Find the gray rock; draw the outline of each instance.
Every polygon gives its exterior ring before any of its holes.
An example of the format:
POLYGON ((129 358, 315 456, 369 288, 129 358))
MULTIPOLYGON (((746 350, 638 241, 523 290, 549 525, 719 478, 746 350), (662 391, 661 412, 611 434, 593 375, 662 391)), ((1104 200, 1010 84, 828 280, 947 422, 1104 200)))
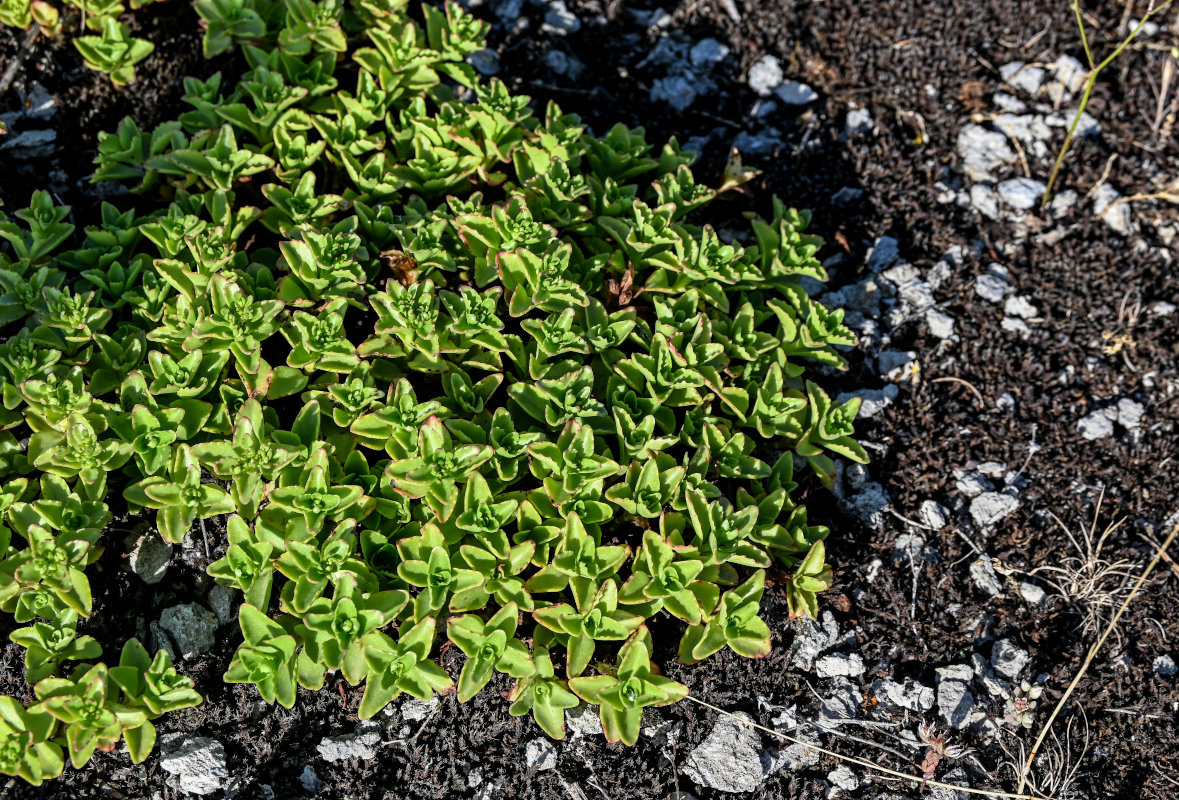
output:
POLYGON ((490 49, 486 48, 470 54, 467 58, 468 62, 482 75, 491 76, 498 74, 500 67, 500 58, 498 53, 490 49))
POLYGON ((859 785, 859 779, 852 770, 845 765, 841 765, 827 774, 827 780, 836 788, 846 791, 854 791, 859 785))
POLYGON ((710 68, 726 58, 730 52, 730 48, 726 45, 713 38, 706 38, 695 44, 691 49, 689 58, 693 67, 700 68, 710 68))
POLYGON ((1018 509, 1020 504, 1018 499, 1010 494, 995 492, 985 492, 972 500, 970 506, 970 514, 976 525, 982 528, 988 528, 994 525, 1018 509))
POLYGON ((311 765, 305 765, 299 777, 300 783, 304 790, 311 794, 316 794, 324 788, 324 784, 315 772, 311 765))
POLYGON ((894 565, 903 565, 920 564, 926 562, 935 564, 938 560, 938 554, 935 548, 927 545, 926 541, 922 536, 912 533, 903 533, 898 535, 894 543, 891 555, 891 560, 894 565))
POLYGON ((128 565, 132 572, 139 576, 148 585, 158 584, 164 577, 168 569, 173 553, 173 545, 163 539, 153 528, 127 540, 128 552, 128 565))
POLYGON ((947 523, 948 519, 949 510, 935 501, 931 500, 924 500, 919 508, 917 515, 919 521, 926 526, 936 531, 944 528, 947 523))
POLYGON ((1035 207, 1046 190, 1046 184, 1039 181, 1023 177, 1017 177, 1000 182, 997 187, 1000 197, 1009 207, 1022 211, 1026 211, 1035 207))
POLYGON ((514 22, 520 18, 523 7, 523 0, 500 0, 495 9, 496 16, 503 21, 510 23, 514 22))
POLYGON ((15 134, 9 134, 0 140, 0 151, 11 151, 13 157, 20 159, 31 159, 49 155, 54 151, 57 134, 56 130, 30 130, 15 134))
POLYGON ((867 269, 873 273, 879 273, 888 268, 899 258, 899 244, 897 239, 891 236, 880 236, 867 255, 867 269))
POLYGON ((210 651, 216 643, 217 617, 198 603, 174 605, 163 612, 159 621, 159 627, 171 640, 178 654, 185 659, 192 658, 210 651))
POLYGON ((864 108, 850 110, 847 115, 845 122, 844 131, 844 135, 863 134, 871 133, 874 130, 875 124, 874 120, 869 110, 864 108))
POLYGON ((1037 317, 1040 310, 1025 297, 1020 295, 1007 297, 1004 307, 1005 314, 1027 320, 1037 317))
POLYGON ((995 673, 1011 681, 1015 681, 1024 667, 1030 659, 1028 652, 1017 646, 1009 640, 1005 639, 996 642, 993 647, 990 659, 990 664, 995 673))
POLYGON ((1019 588, 1021 597, 1030 605, 1037 606, 1044 602, 1046 598, 1046 593, 1038 586, 1032 583, 1024 581, 1020 583, 1019 588))
POLYGON ((814 746, 802 743, 794 743, 780 750, 771 748, 762 755, 764 772, 768 775, 783 769, 793 772, 813 767, 820 762, 820 754, 814 746))
POLYGON ((928 330, 931 336, 944 340, 954 336, 954 331, 955 321, 953 317, 937 309, 928 309, 925 314, 925 319, 928 330))
MULTIPOLYGON (((688 755, 684 765, 684 773, 697 784, 724 792, 753 792, 760 788, 765 776, 761 756, 761 742, 757 730, 727 716, 719 717, 715 726, 705 740, 688 755)), ((752 722, 751 717, 739 712, 736 716, 752 722)))
POLYGON ((432 715, 441 703, 436 695, 431 697, 429 701, 422 701, 416 698, 408 697, 401 707, 401 711, 403 719, 414 722, 423 720, 432 715))
POLYGON ((1152 669, 1156 674, 1166 677, 1171 677, 1179 673, 1179 667, 1171 656, 1166 653, 1155 658, 1152 664, 1152 669))
POLYGON ((1118 401, 1117 408, 1117 421, 1124 427, 1131 430, 1140 426, 1143 417, 1145 413, 1145 409, 1142 404, 1130 398, 1122 398, 1118 401))
POLYGON ((954 470, 956 489, 966 497, 974 498, 985 492, 993 490, 994 486, 982 473, 976 470, 965 472, 954 470))
POLYGON ((527 742, 525 754, 526 766, 529 770, 540 772, 555 769, 557 764, 557 752, 552 742, 545 738, 538 738, 527 742))
POLYGON ((977 277, 975 281, 975 293, 980 297, 989 302, 998 303, 1002 301, 1011 288, 1008 282, 999 275, 991 272, 987 272, 977 277))
POLYGON ((1073 56, 1063 55, 1058 58, 1053 67, 1053 78, 1061 83, 1070 93, 1076 93, 1083 88, 1088 78, 1088 71, 1080 61, 1073 56))
POLYGON ((1000 69, 1000 75, 1008 84, 1025 92, 1030 95, 1034 95, 1040 88, 1047 74, 1043 68, 1027 65, 1023 62, 1016 61, 1003 65, 1000 69))
POLYGON ((994 568, 990 558, 984 556, 970 565, 969 572, 971 580, 975 587, 987 595, 993 597, 1002 593, 1003 585, 994 568))
POLYGON ((379 726, 371 722, 361 722, 354 733, 332 737, 324 738, 317 746, 318 753, 325 761, 334 762, 352 759, 369 760, 375 757, 376 753, 375 749, 381 739, 379 726))
POLYGON ((28 118, 43 121, 49 120, 55 116, 58 110, 56 97, 51 94, 38 81, 32 81, 30 90, 26 99, 24 115, 28 118))
POLYGON ((823 611, 821 623, 809 617, 799 617, 789 623, 795 634, 791 647, 791 663, 793 667, 804 670, 811 670, 819 655, 834 645, 839 636, 839 626, 830 611, 823 611))
POLYGON ((1025 320, 1017 317, 1005 316, 1001 322, 1001 329, 1004 331, 1018 334, 1023 338, 1027 338, 1031 333, 1031 329, 1025 320))
MULTIPOLYGON (((937 686, 937 706, 939 715, 951 729, 957 730, 967 723, 975 702, 967 681, 955 680, 943 678, 937 686)), ((969 674, 970 668, 965 667, 969 674)))
POLYGON ((817 92, 807 84, 796 81, 787 81, 775 89, 775 94, 784 104, 792 106, 805 106, 817 100, 819 96, 817 92))
POLYGON ((820 657, 815 665, 816 675, 821 678, 844 677, 856 677, 863 674, 866 668, 862 658, 859 654, 849 654, 835 653, 820 657))
POLYGON ((774 90, 782 84, 784 76, 779 59, 772 55, 765 55, 751 67, 747 79, 748 86, 760 96, 766 97, 772 94, 774 90))
POLYGON ((205 737, 193 737, 181 734, 173 734, 161 737, 159 763, 162 769, 176 777, 176 786, 181 792, 197 795, 208 795, 223 789, 229 777, 224 747, 218 740, 205 737))
POLYGON ((1064 216, 1075 206, 1079 199, 1079 194, 1074 190, 1070 189, 1066 189, 1055 194, 1049 203, 1048 210, 1052 217, 1058 219, 1064 216))
POLYGON ((563 51, 554 49, 547 52, 544 58, 546 66, 556 74, 563 75, 575 80, 580 76, 584 69, 584 65, 576 58, 567 54, 563 51))
POLYGON ((1016 160, 1016 154, 1008 143, 1007 137, 1001 133, 989 130, 977 124, 968 124, 960 131, 957 141, 957 149, 962 158, 965 174, 971 181, 994 180, 996 172, 1016 160))
POLYGON ((1117 410, 1106 408, 1093 411, 1081 418, 1076 425, 1084 440, 1095 441, 1112 437, 1114 433, 1113 421, 1117 416, 1117 410))
POLYGON ((1118 191, 1108 184, 1104 184, 1095 192, 1093 203, 1093 213, 1098 216, 1116 233, 1125 237, 1130 236, 1134 231, 1131 209, 1128 203, 1118 202, 1122 196, 1118 191))
MULTIPOLYGON (((1000 114, 993 122, 994 126, 1012 140, 1017 140, 1033 151, 1033 155, 1048 154, 1048 141, 1053 137, 1053 128, 1049 125, 1047 116, 1033 114, 1000 114)), ((1032 184, 1040 184, 1033 187, 1043 193, 1044 185, 1026 178, 1022 178, 1032 184)))
POLYGON ((990 219, 996 220, 1000 219, 1000 198, 997 192, 990 185, 981 183, 970 186, 969 195, 969 204, 981 215, 990 219))
POLYGON ((1027 110, 1027 104, 1012 95, 1005 92, 996 92, 992 99, 995 106, 1005 112, 1016 114, 1021 114, 1027 110))
POLYGON ((1149 309, 1151 315, 1165 317, 1173 315, 1178 308, 1173 304, 1165 301, 1159 301, 1152 304, 1149 309))
POLYGON ((684 112, 693 104, 696 98, 695 82, 689 80, 683 75, 672 75, 655 80, 650 90, 650 96, 653 101, 666 103, 679 112, 684 112))
POLYGON ((770 155, 774 150, 782 145, 782 140, 775 129, 769 129, 761 133, 753 134, 743 130, 734 139, 732 145, 738 152, 747 155, 770 155))
POLYGON ((569 34, 578 32, 581 28, 581 21, 576 15, 569 11, 564 0, 550 0, 549 7, 546 12, 541 30, 544 32, 563 36, 569 34))
POLYGON ((228 624, 236 619, 233 606, 239 591, 219 584, 214 584, 207 594, 207 599, 210 607, 216 616, 220 625, 228 624))
POLYGON ((566 710, 565 715, 566 726, 575 739, 583 736, 604 735, 599 712, 597 707, 585 704, 581 704, 573 708, 566 710))
POLYGON ((902 684, 890 679, 881 681, 876 681, 873 685, 873 691, 878 698, 895 707, 919 713, 932 709, 935 702, 935 692, 933 688, 924 685, 912 679, 906 679, 902 684))
POLYGON ((858 686, 843 676, 835 676, 832 681, 832 685, 828 694, 820 699, 820 716, 816 723, 820 726, 829 729, 834 728, 856 717, 863 698, 858 686))
POLYGON ((847 514, 874 528, 879 528, 884 522, 884 511, 889 505, 888 495, 881 484, 871 481, 864 484, 856 494, 840 501, 840 508, 847 514))

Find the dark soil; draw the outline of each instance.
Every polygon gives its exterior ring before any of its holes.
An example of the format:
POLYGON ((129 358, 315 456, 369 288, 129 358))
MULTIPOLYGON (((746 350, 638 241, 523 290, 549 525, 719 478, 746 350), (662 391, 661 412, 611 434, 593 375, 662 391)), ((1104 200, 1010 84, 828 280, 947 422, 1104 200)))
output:
MULTIPOLYGON (((882 233, 897 237, 903 258, 924 270, 955 244, 975 253, 937 291, 938 304, 957 319, 958 341, 942 345, 917 318, 889 331, 890 347, 920 354, 921 380, 905 384, 896 403, 857 429, 874 446, 869 478, 884 485, 894 510, 875 528, 842 515, 832 494, 814 489, 807 499, 813 518, 832 527, 829 555, 837 583, 822 601, 845 631, 853 631, 869 671, 855 679, 865 691, 863 720, 903 719, 871 708, 869 686, 875 678, 912 678, 932 687, 937 667, 964 663, 998 639, 1012 639, 1031 654, 1026 676, 1046 675, 1044 706, 1054 704, 1080 666, 1093 637, 1081 632, 1083 610, 1056 599, 1036 608, 1021 599, 1013 578, 995 599, 977 590, 967 576, 977 548, 1016 571, 1061 564, 1076 553, 1052 514, 1076 533, 1093 522, 1098 497, 1105 492, 1096 531, 1126 517, 1105 555, 1146 564, 1178 497, 1179 337, 1175 317, 1128 313, 1135 303, 1179 302, 1175 269, 1155 225, 1175 222, 1167 208, 1140 207, 1142 248, 1115 235, 1083 205, 1051 235, 1034 218, 1022 232, 935 199, 958 172, 954 141, 963 124, 982 113, 1001 84, 997 65, 1081 55, 1069 4, 1027 0, 862 3, 855 0, 747 0, 736 24, 711 0, 684 4, 661 32, 651 35, 633 14, 652 5, 582 0, 568 4, 585 24, 568 38, 540 33, 544 9, 526 5, 527 28, 496 26, 490 45, 502 55, 501 76, 513 88, 582 115, 600 133, 617 121, 646 126, 650 139, 710 137, 702 152, 703 176, 715 184, 735 134, 756 125, 744 73, 766 52, 779 56, 789 78, 808 82, 821 96, 807 111, 774 116, 783 144, 772 153, 745 159, 765 172, 717 209, 724 216, 767 205, 771 192, 814 212, 814 229, 828 240, 836 286, 860 279, 867 250, 882 233), (990 532, 974 530, 963 514, 932 535, 908 525, 925 499, 959 510, 967 503, 951 473, 988 460, 1020 468, 1021 506, 990 532), (647 97, 662 68, 644 62, 661 34, 689 43, 709 36, 727 43, 732 53, 716 72, 718 84, 681 115, 647 97), (974 280, 992 260, 1004 263, 1042 318, 1025 339, 1001 328, 999 312, 974 294, 974 280), (1134 397, 1147 407, 1141 434, 1089 442, 1077 432, 1077 419, 1116 397, 1134 397), (911 567, 889 558, 898 534, 925 533, 939 557, 911 567), (587 68, 576 81, 550 74, 542 57, 552 48, 577 57, 587 68), (845 135, 843 121, 850 108, 868 108, 876 124, 870 133, 845 135), (857 199, 835 196, 845 187, 863 190, 857 199)), ((160 720, 160 733, 189 732, 224 742, 235 790, 244 797, 307 797, 299 776, 309 763, 324 785, 317 797, 398 798, 665 798, 680 790, 703 798, 723 796, 693 784, 680 770, 687 754, 712 730, 717 715, 687 702, 660 711, 662 720, 684 723, 677 742, 646 738, 630 749, 591 736, 562 744, 557 769, 533 774, 525 768, 525 744, 541 735, 530 721, 508 717, 503 678, 467 705, 447 696, 425 721, 391 725, 376 760, 328 765, 315 752, 321 738, 352 731, 360 692, 341 684, 301 697, 293 711, 260 704, 255 690, 221 683, 237 634, 227 625, 218 652, 182 667, 196 679, 206 704, 160 720)), ((1153 659, 1175 649, 1178 570, 1164 561, 1079 685, 1064 718, 1088 719, 1089 742, 1072 741, 1071 756, 1081 764, 1073 798, 1165 798, 1179 794, 1175 715, 1179 684, 1152 672, 1153 659)), ((120 91, 84 68, 70 44, 39 43, 0 108, 13 110, 34 79, 58 96, 57 147, 50 157, 18 163, 0 149, 0 193, 8 209, 19 208, 32 188, 49 185, 80 214, 96 202, 85 181, 98 134, 128 114, 146 126, 177 114, 184 74, 207 75, 224 66, 203 61, 196 17, 182 1, 137 12, 137 26, 158 45, 131 86, 120 91)), ((1109 166, 1108 180, 1127 194, 1152 190, 1155 176, 1178 175, 1179 146, 1151 130, 1162 60, 1176 37, 1164 30, 1154 48, 1136 49, 1103 76, 1090 107, 1104 132, 1073 150, 1062 183, 1086 193, 1109 166)), ((769 723, 768 703, 814 719, 819 680, 789 665, 793 631, 780 590, 769 589, 762 610, 774 633, 774 652, 755 662, 725 652, 689 669, 674 664, 670 646, 656 658, 700 699, 769 723)), ((115 619, 127 629, 94 632, 105 641, 119 642, 171 604, 203 597, 202 563, 225 543, 212 529, 153 590, 120 569, 120 543, 114 540, 91 581, 99 589, 95 620, 115 619)), ((140 768, 114 752, 38 791, 10 783, 11 797, 98 798, 176 797, 154 755, 140 768)), ((1015 789, 1001 748, 965 737, 974 754, 942 766, 963 768, 972 786, 1015 789)), ((750 798, 822 798, 834 759, 807 770, 776 772, 750 798)), ((26 696, 19 648, 10 644, 0 655, 0 691, 26 696)), ((914 773, 920 752, 909 762, 858 742, 826 738, 831 747, 914 773)), ((1108 53, 1121 13, 1091 2, 1094 50, 1108 53)), ((916 795, 916 787, 876 779, 859 769, 861 788, 845 796, 916 795)), ((869 359, 860 354, 839 382, 846 389, 881 386, 869 359)), ((16 53, 21 36, 0 28, 0 66, 16 53)), ((871 727, 852 727, 852 734, 896 746, 871 727)), ((1001 718, 1003 703, 982 697, 983 710, 1001 718)), ((453 650, 443 664, 457 673, 453 650)))

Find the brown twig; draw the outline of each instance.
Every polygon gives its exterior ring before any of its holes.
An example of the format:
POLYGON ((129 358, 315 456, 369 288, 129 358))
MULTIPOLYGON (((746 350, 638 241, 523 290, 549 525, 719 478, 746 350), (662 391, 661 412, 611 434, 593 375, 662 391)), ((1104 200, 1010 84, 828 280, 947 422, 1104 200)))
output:
POLYGON ((32 45, 40 31, 40 25, 33 21, 17 53, 5 70, 4 74, 0 78, 0 96, 4 95, 10 86, 28 54, 32 50, 32 45))

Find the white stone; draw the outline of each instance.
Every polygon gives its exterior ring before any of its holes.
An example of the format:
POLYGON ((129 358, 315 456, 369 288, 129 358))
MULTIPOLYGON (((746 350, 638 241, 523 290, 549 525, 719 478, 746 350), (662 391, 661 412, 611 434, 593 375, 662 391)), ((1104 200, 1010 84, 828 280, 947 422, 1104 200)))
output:
POLYGON ((891 559, 894 565, 899 564, 907 565, 925 562, 935 563, 937 559, 937 550, 928 546, 924 538, 918 534, 905 532, 898 535, 893 545, 891 559))
POLYGON ((1114 433, 1113 422, 1117 412, 1112 409, 1098 409, 1086 415, 1078 421, 1077 428, 1085 440, 1095 441, 1112 437, 1114 433))
POLYGON ((913 351, 885 350, 878 354, 877 359, 878 371, 887 379, 895 382, 907 379, 913 371, 912 367, 917 359, 917 353, 913 351))
POLYGON ((1115 189, 1107 183, 1101 186, 1094 195, 1093 206, 1093 213, 1098 216, 1116 233, 1122 236, 1130 236, 1134 230, 1132 214, 1128 203, 1117 202, 1123 196, 1115 189))
POLYGON ((414 697, 410 697, 406 699, 401 708, 402 717, 407 721, 420 721, 427 718, 437 709, 441 702, 436 695, 431 697, 429 701, 422 701, 414 697))
POLYGON ((197 795, 208 795, 223 789, 229 777, 224 747, 218 740, 205 737, 193 737, 181 734, 173 734, 161 737, 159 763, 162 769, 177 777, 178 788, 185 793, 197 795))
POLYGON ((1016 160, 1016 155, 1004 134, 989 130, 977 124, 968 124, 960 131, 957 141, 957 149, 963 160, 963 167, 966 175, 971 181, 994 180, 996 172, 1016 160))
POLYGON ((997 492, 985 492, 972 500, 970 506, 970 514, 976 525, 985 528, 991 527, 1014 512, 1019 506, 1019 499, 1009 494, 997 492))
POLYGON ((939 715, 951 729, 958 730, 967 722, 975 704, 975 700, 966 682, 958 680, 942 679, 937 688, 937 705, 939 715))
POLYGON ((604 735, 598 707, 589 705, 583 703, 571 709, 566 710, 565 715, 566 726, 575 739, 583 736, 604 735))
POLYGON ((1048 208, 1049 212, 1053 218, 1060 218, 1064 216, 1075 206, 1079 199, 1079 195, 1074 189, 1066 189, 1055 194, 1049 203, 1048 208))
POLYGON ((158 584, 164 577, 168 569, 173 553, 173 545, 167 542, 153 529, 127 540, 128 551, 128 567, 148 585, 158 584))
POLYGON ((995 673, 1014 682, 1024 667, 1030 659, 1028 652, 1014 644, 1009 640, 1004 639, 998 641, 993 645, 990 664, 995 673))
POLYGON ((874 129, 875 125, 873 118, 869 110, 861 108, 862 109, 853 109, 848 112, 845 122, 844 131, 846 135, 869 133, 874 129))
POLYGON ((815 665, 816 675, 821 678, 844 677, 855 677, 863 674, 866 668, 862 658, 859 654, 844 654, 836 653, 820 657, 815 665))
POLYGON ((864 484, 854 496, 846 497, 840 501, 840 508, 847 514, 874 528, 879 528, 884 522, 884 511, 889 505, 888 496, 882 485, 873 481, 864 484))
POLYGON ((1034 606, 1040 605, 1046 598, 1046 593, 1038 586, 1032 583, 1024 581, 1020 583, 1019 590, 1021 595, 1025 601, 1034 606))
POLYGON ((780 750, 770 750, 766 752, 766 773, 770 774, 784 768, 793 772, 815 766, 820 760, 820 753, 813 746, 801 743, 794 743, 780 750))
POLYGON ((751 67, 747 79, 748 86, 760 96, 765 97, 770 95, 783 82, 784 74, 779 59, 772 55, 765 55, 751 67))
POLYGON ((840 765, 827 774, 827 778, 830 783, 837 788, 847 791, 852 791, 859 787, 859 780, 853 771, 845 765, 840 765))
POLYGON ((1053 67, 1053 77, 1072 93, 1080 91, 1084 86, 1088 78, 1088 71, 1079 60, 1072 56, 1063 55, 1058 58, 1053 67))
POLYGON ((319 778, 311 765, 305 765, 299 777, 300 783, 304 790, 314 795, 324 788, 324 783, 319 778))
POLYGON ((1000 276, 991 272, 987 272, 978 276, 975 281, 974 289, 976 294, 988 302, 997 303, 1001 302, 1006 295, 1011 289, 1009 283, 1000 276))
POLYGON ((1029 94, 1034 94, 1038 91, 1046 76, 1046 72, 1042 67, 1028 66, 1023 62, 1017 61, 1000 66, 1000 75, 1008 84, 1029 94))
POLYGON ((1025 297, 1021 295, 1016 296, 1009 296, 1006 300, 1004 307, 1004 312, 1008 315, 1018 317, 1026 320, 1036 318, 1040 310, 1025 297))
POLYGON ((317 746, 318 753, 325 761, 334 762, 352 759, 369 760, 375 757, 376 753, 375 749, 380 740, 379 726, 370 722, 361 722, 354 733, 339 736, 323 738, 317 746))
POLYGON ((836 398, 836 404, 842 404, 855 397, 860 397, 861 403, 858 418, 870 418, 875 416, 893 403, 899 395, 899 388, 892 383, 879 390, 862 390, 850 393, 839 393, 836 398))
POLYGON ((544 57, 544 62, 547 68, 557 75, 564 75, 575 81, 585 69, 583 63, 575 57, 571 56, 560 50, 554 49, 548 51, 544 57))
POLYGON ((919 521, 927 527, 936 531, 944 528, 947 523, 949 511, 945 507, 933 500, 924 500, 919 508, 917 515, 919 521))
POLYGON ((1000 182, 997 187, 1001 199, 1010 207, 1022 211, 1026 211, 1035 207, 1046 190, 1046 183, 1023 177, 1017 177, 1000 182))
MULTIPOLYGON (((725 792, 752 792, 759 789, 765 777, 761 757, 761 742, 757 730, 728 716, 721 716, 705 740, 688 755, 683 768, 686 775, 699 785, 725 792)), ((735 716, 753 722, 747 714, 739 713, 735 716)))
POLYGON ((159 621, 159 627, 171 640, 178 655, 185 659, 192 658, 210 651, 216 644, 217 617, 198 603, 174 605, 163 612, 159 621))
POLYGON ((938 339, 948 339, 954 335, 954 331, 955 321, 953 317, 937 309, 928 309, 925 314, 925 320, 930 335, 938 339))
POLYGON ((984 476, 976 470, 961 473, 955 469, 955 488, 966 497, 973 498, 994 488, 993 484, 984 476))
POLYGON ((691 49, 689 57, 693 66, 699 68, 709 68, 726 58, 730 51, 728 46, 713 38, 706 38, 695 44, 691 49))
POLYGON ((1006 316, 1001 321, 1001 329, 1007 332, 1016 333, 1025 338, 1031 334, 1031 330, 1026 321, 1018 317, 1006 316))
POLYGON ((775 94, 784 104, 792 106, 805 106, 817 100, 819 95, 810 85, 797 81, 787 81, 775 90, 775 94))
POLYGON ((1003 585, 998 576, 989 557, 984 556, 971 564, 969 570, 970 577, 973 584, 986 595, 994 597, 1002 593, 1003 585))
POLYGON ((969 194, 969 205, 983 216, 997 221, 1001 216, 999 208, 1000 196, 990 185, 979 183, 970 187, 969 194))
POLYGON ((912 679, 906 679, 902 684, 890 679, 874 682, 873 689, 878 698, 895 707, 919 713, 932 709, 935 702, 935 692, 933 688, 924 685, 912 679))
POLYGON ((1117 408, 1117 420, 1124 427, 1128 429, 1134 429, 1140 426, 1143 417, 1145 413, 1145 409, 1142 404, 1130 398, 1122 398, 1118 401, 1117 408))
POLYGON ((527 768, 536 772, 540 772, 554 769, 557 764, 557 751, 552 742, 545 738, 538 738, 527 742, 525 756, 527 768))
POLYGON ((996 92, 992 98, 994 105, 1003 111, 1016 114, 1022 114, 1027 108, 1026 103, 1016 97, 1005 92, 996 92))
POLYGON ((1179 673, 1179 667, 1171 656, 1166 653, 1155 658, 1152 664, 1152 669, 1155 673, 1165 677, 1171 677, 1179 673))
POLYGON ((809 617, 799 617, 789 623, 795 634, 791 647, 791 665, 796 668, 810 671, 821 653, 833 646, 839 635, 839 626, 830 611, 823 611, 821 623, 809 617))

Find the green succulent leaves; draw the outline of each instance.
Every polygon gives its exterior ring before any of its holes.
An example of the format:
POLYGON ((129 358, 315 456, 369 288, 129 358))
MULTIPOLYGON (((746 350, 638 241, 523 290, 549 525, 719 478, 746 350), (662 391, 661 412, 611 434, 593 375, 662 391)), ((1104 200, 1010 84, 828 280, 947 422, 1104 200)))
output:
MULTIPOLYGON (((766 655, 772 635, 760 616, 768 569, 783 567, 775 588, 793 616, 818 613, 817 596, 832 583, 823 538, 797 500, 794 468, 804 463, 829 482, 836 458, 867 460, 852 429, 859 402, 835 404, 814 379, 813 367, 842 368, 853 339, 841 315, 809 297, 802 280, 825 280, 807 215, 777 202, 745 232, 716 229, 702 221, 715 191, 699 186, 674 139, 658 150, 624 125, 596 138, 553 104, 541 112, 499 82, 481 83, 467 60, 487 28, 456 5, 422 5, 420 25, 394 0, 197 0, 206 54, 240 59, 233 71, 185 81, 185 113, 146 132, 129 119, 99 142, 95 179, 125 181, 135 198, 102 205, 99 223, 75 230, 70 210, 42 191, 0 223, 0 322, 11 334, 0 346, 0 610, 13 615, 36 700, 27 707, 0 697, 0 771, 36 783, 123 741, 138 762, 154 744, 153 718, 201 700, 167 658, 129 642, 113 667, 80 625, 95 606, 85 571, 111 542, 103 533, 124 505, 173 543, 195 534, 212 542, 208 576, 240 595, 241 640, 224 678, 287 708, 337 675, 363 691, 359 715, 368 719, 404 693, 424 699, 453 689, 466 702, 502 675, 514 680, 509 710, 561 738, 565 711, 584 701, 597 706, 608 739, 634 744, 644 707, 673 704, 688 692, 652 663, 652 632, 680 631, 679 660, 693 664, 727 648, 746 658, 766 655), (441 666, 451 644, 464 655, 457 673, 441 666)), ((128 81, 145 52, 111 16, 77 40, 92 64, 128 81)))

